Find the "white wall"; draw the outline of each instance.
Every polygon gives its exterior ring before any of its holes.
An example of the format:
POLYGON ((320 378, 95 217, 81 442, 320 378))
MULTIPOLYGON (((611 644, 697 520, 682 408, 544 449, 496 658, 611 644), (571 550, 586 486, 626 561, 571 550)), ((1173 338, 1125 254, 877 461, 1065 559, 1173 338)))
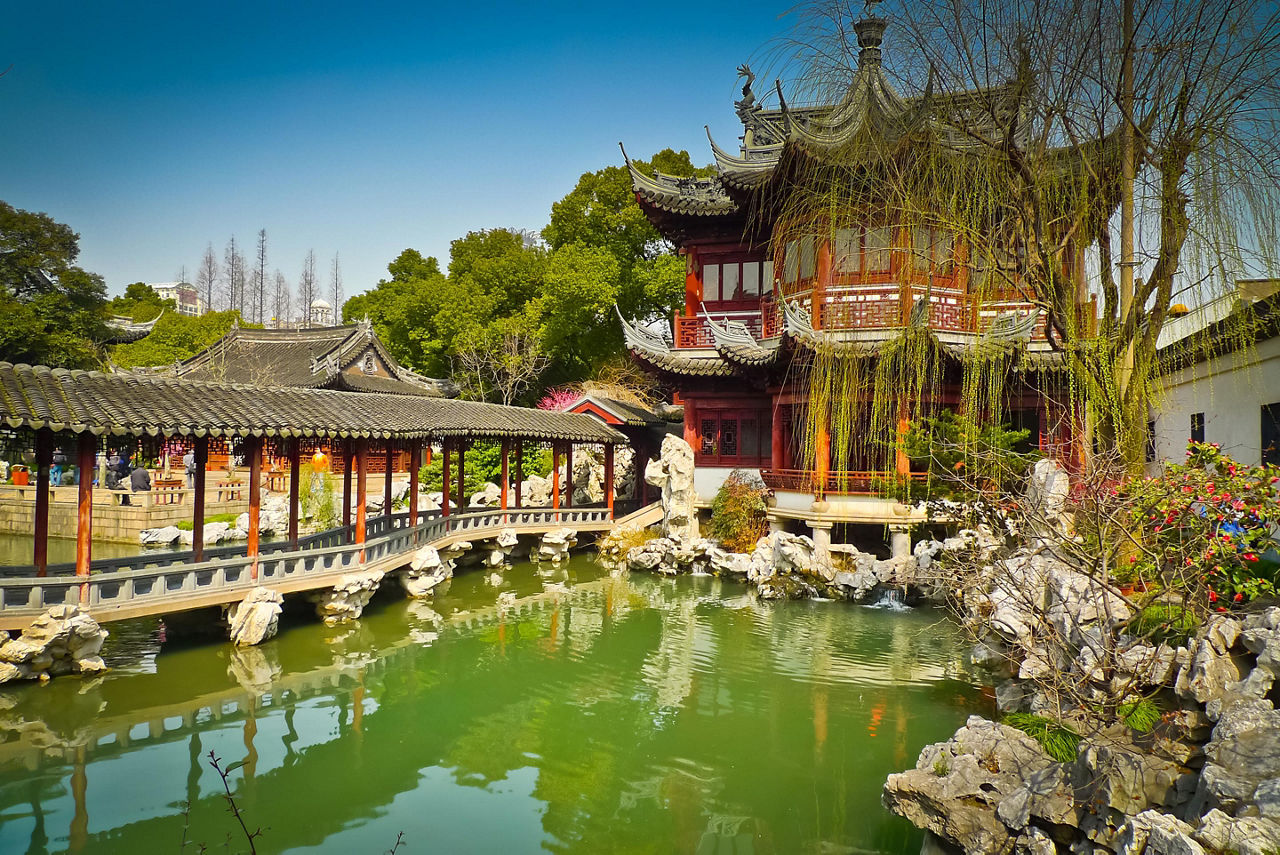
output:
POLYGON ((1165 378, 1160 408, 1154 412, 1156 455, 1159 460, 1182 461, 1190 437, 1191 413, 1205 413, 1205 442, 1220 443, 1223 450, 1242 463, 1253 465, 1260 462, 1261 405, 1280 402, 1280 336, 1259 342, 1249 350, 1223 356, 1178 370, 1165 378))
POLYGON ((694 471, 694 483, 698 504, 708 507, 731 472, 740 471, 754 473, 758 478, 761 470, 741 467, 716 467, 697 465, 694 471))

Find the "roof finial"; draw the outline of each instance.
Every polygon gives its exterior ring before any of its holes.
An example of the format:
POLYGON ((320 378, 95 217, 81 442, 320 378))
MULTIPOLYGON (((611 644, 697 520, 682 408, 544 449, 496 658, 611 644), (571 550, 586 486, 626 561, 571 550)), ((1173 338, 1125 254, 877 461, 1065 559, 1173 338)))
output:
POLYGON ((859 68, 873 65, 878 66, 881 62, 881 46, 887 23, 886 19, 875 15, 875 8, 881 0, 865 0, 866 16, 854 23, 860 49, 859 60, 859 68))

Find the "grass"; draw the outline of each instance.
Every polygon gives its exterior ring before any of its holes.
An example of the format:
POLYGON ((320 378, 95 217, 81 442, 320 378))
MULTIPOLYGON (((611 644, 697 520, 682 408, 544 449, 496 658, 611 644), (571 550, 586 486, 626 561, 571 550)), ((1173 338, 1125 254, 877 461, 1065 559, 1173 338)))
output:
POLYGON ((1070 763, 1075 761, 1082 736, 1064 724, 1045 717, 1029 713, 1010 713, 1004 717, 1003 723, 1021 731, 1032 737, 1053 760, 1063 763, 1070 763))
POLYGON ((1141 733, 1150 733, 1161 720, 1161 711, 1151 699, 1143 699, 1139 701, 1123 704, 1118 708, 1119 718, 1130 728, 1141 733))
MULTIPOLYGON (((205 519, 205 524, 224 522, 233 525, 240 514, 228 513, 208 515, 205 519)), ((193 523, 189 520, 181 520, 174 524, 179 530, 188 531, 193 530, 193 523)))
POLYGON ((1154 603, 1144 607, 1131 621, 1128 628, 1133 635, 1146 638, 1154 642, 1166 642, 1175 643, 1184 641, 1196 631, 1200 624, 1200 619, 1191 609, 1177 604, 1161 603, 1154 603))

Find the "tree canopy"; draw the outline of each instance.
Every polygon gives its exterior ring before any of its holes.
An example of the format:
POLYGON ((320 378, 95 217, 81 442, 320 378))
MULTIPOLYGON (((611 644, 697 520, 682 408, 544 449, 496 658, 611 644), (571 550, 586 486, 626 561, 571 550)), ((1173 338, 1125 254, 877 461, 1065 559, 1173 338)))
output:
POLYGON ((100 364, 103 344, 108 336, 105 285, 101 277, 74 265, 79 252, 77 233, 45 214, 24 211, 0 200, 0 313, 6 320, 0 327, 0 357, 7 361, 45 364, 50 366, 90 368, 100 364))
MULTIPOLYGON (((458 375, 466 394, 497 399, 511 396, 509 383, 474 381, 482 375, 492 378, 511 375, 510 343, 518 342, 529 351, 520 371, 536 369, 538 377, 523 386, 522 399, 535 400, 547 386, 582 381, 622 351, 623 344, 613 311, 615 303, 628 316, 667 316, 683 301, 685 266, 647 220, 636 201, 627 168, 614 166, 583 174, 572 191, 552 206, 549 223, 539 235, 512 229, 475 230, 452 242, 446 275, 437 260, 408 248, 387 266, 390 276, 371 290, 348 300, 342 313, 348 318, 368 317, 392 353, 406 365, 433 376, 458 375), (486 353, 493 354, 494 365, 479 365, 486 353)), ((687 152, 665 150, 637 166, 682 176, 708 174, 713 167, 693 167, 687 152)))
POLYGON ((154 289, 141 281, 127 285, 124 296, 114 297, 107 305, 107 309, 110 314, 130 318, 136 322, 146 322, 158 317, 164 310, 176 311, 176 305, 172 299, 162 299, 154 289))
MULTIPOLYGON (((171 310, 162 316, 148 335, 138 341, 114 347, 112 361, 121 368, 129 369, 139 367, 166 366, 195 355, 211 345, 227 333, 239 319, 239 313, 234 311, 212 312, 194 318, 171 310)), ((240 326, 256 326, 241 322, 240 326)))

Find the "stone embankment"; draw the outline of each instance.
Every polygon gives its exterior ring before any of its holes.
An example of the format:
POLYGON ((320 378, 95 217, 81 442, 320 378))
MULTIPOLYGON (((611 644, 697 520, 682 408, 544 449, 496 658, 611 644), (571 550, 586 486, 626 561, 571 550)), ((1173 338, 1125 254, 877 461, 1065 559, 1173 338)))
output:
MULTIPOLYGON (((1124 659, 1150 691, 1165 687, 1181 702, 1149 733, 1138 733, 1121 723, 1103 727, 1076 718, 1073 723, 1083 736, 1074 763, 1055 762, 1035 739, 1014 728, 973 716, 949 741, 925 747, 913 770, 890 776, 884 790, 884 805, 965 853, 1118 853, 1122 855, 1207 855, 1230 852, 1257 855, 1280 852, 1280 712, 1274 708, 1273 682, 1280 669, 1280 607, 1241 618, 1217 617, 1186 645, 1173 649, 1171 657, 1130 643, 1124 659)), ((1069 678, 1088 679, 1088 666, 1072 666, 1069 678)))
POLYGON ((50 677, 66 674, 95 674, 106 670, 106 666, 99 654, 109 633, 77 605, 59 605, 51 608, 37 619, 17 638, 11 638, 9 633, 0 631, 0 683, 21 679, 47 681, 50 677))
POLYGON ((949 741, 925 747, 914 769, 888 777, 883 796, 885 806, 964 853, 1077 853, 1133 855, 1266 855, 1280 852, 1280 726, 1275 679, 1280 672, 1280 607, 1242 615, 1216 614, 1182 642, 1134 635, 1134 603, 1069 560, 1069 520, 1050 514, 1063 491, 1060 478, 1046 467, 1028 497, 1039 503, 1039 531, 1024 531, 1018 548, 1006 556, 981 543, 969 564, 978 575, 958 577, 948 599, 976 638, 973 662, 994 672, 999 711, 1036 714, 1052 728, 1070 727, 1080 744, 1058 763, 1038 741, 1019 729, 973 716, 949 741), (1130 717, 1142 702, 1155 719, 1140 725, 1130 717))

